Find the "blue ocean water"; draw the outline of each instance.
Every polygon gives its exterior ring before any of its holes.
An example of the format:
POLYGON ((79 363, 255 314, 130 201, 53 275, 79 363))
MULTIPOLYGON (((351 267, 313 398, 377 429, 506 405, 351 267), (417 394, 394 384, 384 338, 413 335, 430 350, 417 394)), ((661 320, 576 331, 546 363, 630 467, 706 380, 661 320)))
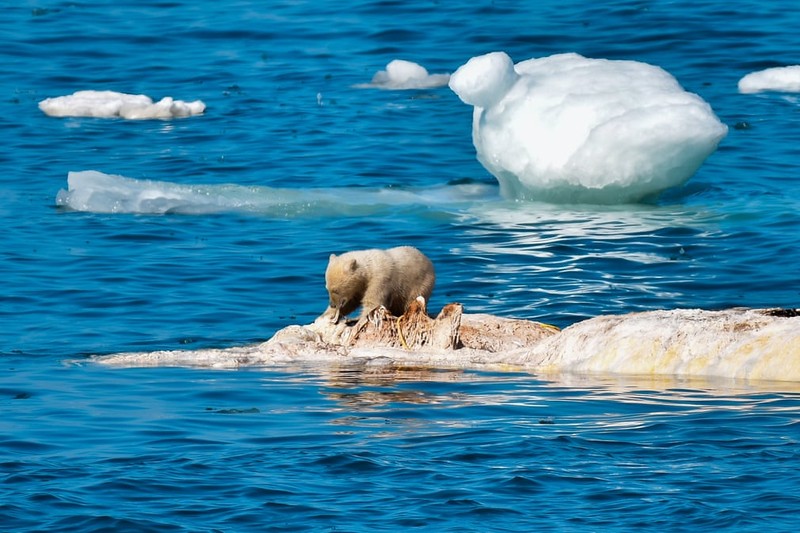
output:
POLYGON ((797 306, 800 298, 798 229, 800 225, 800 96, 788 94, 739 95, 737 79, 755 70, 798 63, 800 15, 794 1, 438 2, 218 2, 100 1, 90 2, 28 1, 0 9, 0 125, 4 134, 0 199, 2 296, 0 300, 0 531, 402 530, 461 531, 796 530, 800 399, 794 385, 612 378, 545 380, 525 374, 407 370, 386 376, 345 368, 297 368, 229 372, 179 369, 114 369, 64 363, 96 353, 235 346, 262 341, 287 324, 311 322, 327 305, 322 275, 329 253, 358 248, 415 244, 434 260, 438 277, 430 308, 459 300, 468 311, 546 321, 561 326, 599 314, 682 307, 797 306), (662 67, 707 101, 730 130, 720 146, 686 185, 646 204, 614 206, 556 205, 502 199, 493 178, 477 163, 470 136, 472 111, 446 88, 414 91, 355 89, 394 58, 412 60, 435 72, 451 72, 472 56, 503 49, 517 61, 562 52, 648 62, 662 67), (55 206, 68 172, 85 170, 197 186, 222 196, 252 190, 261 207, 172 214, 74 212, 55 206), (88 88, 206 102, 205 115, 169 122, 46 117, 36 106, 41 100, 88 88), (290 203, 269 202, 273 189, 298 191, 290 203))

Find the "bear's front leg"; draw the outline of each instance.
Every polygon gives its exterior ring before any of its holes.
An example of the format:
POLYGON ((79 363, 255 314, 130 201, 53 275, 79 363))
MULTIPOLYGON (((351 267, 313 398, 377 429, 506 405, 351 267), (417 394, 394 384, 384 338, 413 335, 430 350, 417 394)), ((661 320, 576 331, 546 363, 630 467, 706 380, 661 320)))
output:
POLYGON ((369 287, 365 293, 362 300, 360 318, 365 318, 369 313, 382 306, 389 308, 389 303, 390 291, 385 287, 383 283, 378 283, 377 286, 369 287))
POLYGON ((324 319, 329 321, 335 324, 339 322, 341 315, 340 310, 330 306, 315 320, 320 320, 324 319))

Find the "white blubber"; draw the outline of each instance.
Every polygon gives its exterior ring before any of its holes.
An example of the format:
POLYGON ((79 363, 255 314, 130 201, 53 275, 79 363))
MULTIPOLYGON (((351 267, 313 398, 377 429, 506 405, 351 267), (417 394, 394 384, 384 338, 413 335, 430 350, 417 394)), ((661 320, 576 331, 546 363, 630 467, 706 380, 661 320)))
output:
POLYGON ((449 86, 464 102, 475 107, 473 117, 473 140, 479 160, 498 180, 505 197, 560 202, 615 203, 635 202, 682 184, 691 177, 710 154, 714 152, 727 131, 707 103, 698 96, 684 90, 672 76, 661 68, 640 62, 593 59, 570 53, 529 60, 514 64, 505 52, 496 52, 471 59, 452 75, 449 86))

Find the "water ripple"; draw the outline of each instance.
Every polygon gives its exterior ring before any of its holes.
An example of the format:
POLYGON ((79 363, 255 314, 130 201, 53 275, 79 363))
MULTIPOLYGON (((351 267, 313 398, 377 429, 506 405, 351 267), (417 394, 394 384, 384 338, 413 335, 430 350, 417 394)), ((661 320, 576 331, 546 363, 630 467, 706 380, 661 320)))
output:
POLYGON ((230 346, 262 341, 287 324, 311 322, 326 306, 323 273, 329 254, 355 248, 415 244, 432 257, 438 271, 431 309, 459 300, 470 311, 537 319, 563 326, 596 314, 674 307, 797 306, 800 210, 797 174, 797 98, 783 94, 739 95, 735 83, 747 72, 785 64, 799 47, 800 11, 782 1, 700 2, 408 2, 389 0, 284 3, 167 1, 130 3, 86 2, 17 3, 0 10, 0 125, 5 133, 0 198, 2 296, 0 300, 0 410, 0 525, 12 531, 384 530, 413 528, 442 531, 692 530, 795 531, 800 397, 785 384, 745 384, 721 380, 567 377, 556 383, 527 375, 409 369, 370 375, 357 368, 294 368, 287 372, 101 368, 61 364, 84 354, 230 346), (394 58, 413 60, 433 72, 451 72, 473 55, 503 49, 517 60, 573 51, 587 56, 638 60, 662 66, 711 104, 731 133, 687 185, 647 204, 606 208, 505 202, 476 158, 470 135, 471 114, 447 88, 419 91, 354 90, 394 58), (298 190, 293 210, 223 209, 187 214, 67 212, 53 205, 69 171, 88 169, 267 202, 274 191, 298 190), (141 122, 45 117, 37 102, 87 88, 204 100, 209 110, 196 120, 141 122), (485 194, 458 199, 438 193, 476 184, 485 194), (306 189, 336 191, 326 203, 306 189))

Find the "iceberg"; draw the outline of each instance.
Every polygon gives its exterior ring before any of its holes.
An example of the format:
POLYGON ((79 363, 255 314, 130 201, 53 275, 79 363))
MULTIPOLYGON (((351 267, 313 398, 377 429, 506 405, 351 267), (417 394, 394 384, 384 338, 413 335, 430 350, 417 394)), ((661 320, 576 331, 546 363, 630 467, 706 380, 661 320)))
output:
POLYGON ((386 69, 376 72, 369 84, 360 84, 355 86, 359 88, 373 88, 393 90, 428 89, 446 86, 450 78, 450 74, 431 74, 422 66, 414 62, 396 59, 387 64, 386 69))
POLYGON ((738 83, 738 89, 740 93, 747 94, 769 91, 798 93, 800 90, 800 65, 778 67, 750 73, 741 78, 738 83))
POLYGON ((672 75, 659 67, 639 62, 587 58, 572 52, 514 63, 505 52, 495 52, 470 59, 451 76, 449 86, 465 104, 474 106, 472 136, 478 159, 499 182, 502 194, 508 198, 557 202, 612 204, 638 202, 685 183, 716 148, 728 131, 703 99, 684 90, 672 75))
POLYGON ((146 95, 135 95, 109 91, 84 90, 76 92, 70 95, 48 98, 39 102, 39 107, 45 114, 55 117, 78 117, 119 118, 135 120, 152 119, 170 119, 202 114, 207 106, 201 101, 186 102, 169 97, 165 97, 156 102, 146 95))

